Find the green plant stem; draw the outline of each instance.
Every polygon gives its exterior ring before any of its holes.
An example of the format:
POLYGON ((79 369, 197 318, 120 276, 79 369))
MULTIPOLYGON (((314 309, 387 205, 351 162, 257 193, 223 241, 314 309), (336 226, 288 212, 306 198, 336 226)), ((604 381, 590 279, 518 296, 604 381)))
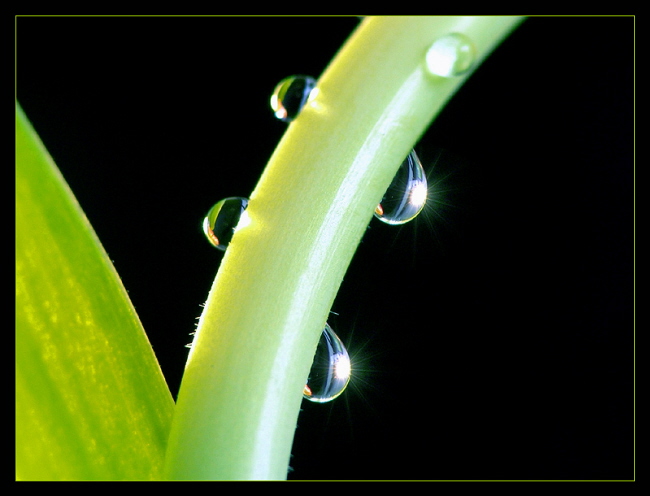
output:
POLYGON ((377 205, 402 161, 436 115, 469 74, 456 78, 435 77, 425 71, 425 53, 434 40, 451 32, 462 32, 473 40, 478 51, 477 65, 522 19, 517 17, 381 17, 365 19, 318 81, 319 92, 287 130, 251 196, 248 211, 251 224, 237 231, 222 261, 202 315, 181 386, 166 457, 166 475, 172 479, 285 479, 303 389, 317 344, 331 306, 350 261, 377 205))

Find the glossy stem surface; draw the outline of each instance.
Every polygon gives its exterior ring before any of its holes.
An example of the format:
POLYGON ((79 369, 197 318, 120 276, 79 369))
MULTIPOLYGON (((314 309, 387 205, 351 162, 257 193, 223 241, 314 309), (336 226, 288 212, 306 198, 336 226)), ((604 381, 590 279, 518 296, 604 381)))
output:
POLYGON ((453 93, 472 72, 451 79, 430 75, 424 66, 427 49, 438 38, 454 31, 466 34, 476 44, 477 64, 523 19, 518 17, 366 17, 318 81, 318 92, 287 129, 249 200, 250 225, 236 232, 220 266, 201 317, 180 390, 167 453, 166 472, 170 479, 285 479, 295 427, 314 352, 333 301, 351 259, 375 209, 404 158, 453 93))

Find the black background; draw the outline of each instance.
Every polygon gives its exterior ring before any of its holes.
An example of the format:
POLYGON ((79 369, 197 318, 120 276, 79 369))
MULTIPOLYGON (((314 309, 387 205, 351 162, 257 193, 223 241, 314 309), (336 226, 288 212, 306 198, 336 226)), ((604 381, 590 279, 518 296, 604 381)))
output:
MULTIPOLYGON (((330 324, 349 347, 354 369, 353 381, 343 396, 325 406, 304 402, 295 436, 290 479, 629 479, 633 477, 634 129, 634 18, 530 18, 471 77, 416 146, 430 179, 432 200, 417 220, 398 228, 373 220, 352 262, 334 306, 330 324)), ((222 256, 201 235, 201 218, 213 203, 227 196, 248 196, 285 128, 270 112, 268 98, 278 80, 295 73, 319 75, 359 21, 354 18, 91 18, 17 18, 17 98, 76 195, 121 276, 152 343, 174 397, 178 391, 191 333, 222 256)))

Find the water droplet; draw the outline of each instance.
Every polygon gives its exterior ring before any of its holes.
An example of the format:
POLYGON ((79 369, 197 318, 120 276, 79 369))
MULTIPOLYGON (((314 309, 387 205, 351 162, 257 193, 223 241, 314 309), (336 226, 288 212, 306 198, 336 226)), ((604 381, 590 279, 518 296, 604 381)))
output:
POLYGON ((426 66, 429 72, 435 75, 446 77, 452 77, 461 75, 469 70, 472 66, 476 57, 476 49, 473 42, 466 35, 459 33, 451 33, 436 40, 428 50, 426 56, 426 66))
POLYGON ((418 215, 426 203, 427 197, 427 180, 425 172, 419 159, 413 149, 403 162, 379 205, 375 208, 375 217, 388 224, 395 225, 403 224, 411 220, 418 215))
POLYGON ((225 250, 230 242, 235 231, 247 225, 248 221, 248 217, 245 212, 248 205, 248 199, 240 197, 230 197, 222 200, 217 203, 210 209, 203 222, 203 231, 210 243, 218 249, 225 250))
POLYGON ((271 98, 271 107, 277 118, 285 122, 289 122, 295 119, 308 100, 316 85, 316 80, 310 76, 300 75, 294 75, 284 79, 277 85, 271 98))
POLYGON ((329 402, 339 396, 345 389, 350 380, 351 369, 349 356, 344 344, 327 323, 323 331, 317 347, 309 377, 303 391, 304 398, 317 403, 329 402))

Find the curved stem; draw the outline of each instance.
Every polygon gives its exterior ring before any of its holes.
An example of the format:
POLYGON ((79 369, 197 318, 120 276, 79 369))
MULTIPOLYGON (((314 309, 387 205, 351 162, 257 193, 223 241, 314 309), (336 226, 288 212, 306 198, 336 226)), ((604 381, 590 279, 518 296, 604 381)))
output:
POLYGON ((251 196, 248 211, 250 224, 237 231, 224 257, 200 321, 181 387, 167 452, 166 474, 173 479, 285 479, 302 393, 321 332, 343 276, 375 209, 405 156, 466 77, 444 78, 427 73, 424 62, 427 49, 436 39, 451 32, 465 33, 476 44, 478 63, 523 19, 516 17, 379 17, 365 19, 318 81, 318 94, 289 126, 251 196))

